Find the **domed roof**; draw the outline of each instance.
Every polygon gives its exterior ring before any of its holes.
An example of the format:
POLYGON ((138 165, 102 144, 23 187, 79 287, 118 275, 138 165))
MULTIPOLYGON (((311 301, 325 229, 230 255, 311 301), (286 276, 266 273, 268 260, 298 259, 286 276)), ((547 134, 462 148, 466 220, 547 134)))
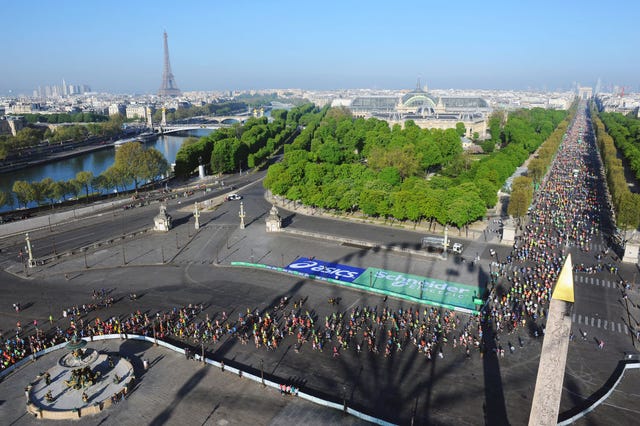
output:
POLYGON ((401 100, 402 107, 423 107, 434 108, 436 104, 436 99, 428 94, 425 90, 423 90, 420 83, 420 79, 419 78, 416 87, 414 90, 404 95, 401 100))
POLYGON ((436 104, 435 99, 426 92, 422 91, 423 90, 417 91, 417 90, 406 94, 402 98, 402 105, 406 107, 415 107, 426 106, 431 108, 435 108, 436 104))

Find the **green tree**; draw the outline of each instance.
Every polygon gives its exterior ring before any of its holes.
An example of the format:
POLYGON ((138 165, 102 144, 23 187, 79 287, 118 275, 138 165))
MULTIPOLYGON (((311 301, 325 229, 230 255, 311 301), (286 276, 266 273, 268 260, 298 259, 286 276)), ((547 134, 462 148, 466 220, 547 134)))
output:
POLYGON ((143 180, 148 172, 146 162, 146 156, 145 151, 140 143, 136 142, 127 142, 129 143, 122 144, 116 151, 114 166, 118 171, 118 173, 124 181, 132 181, 136 190, 137 190, 141 180, 143 180))
POLYGON ((0 207, 7 206, 11 207, 13 204, 13 197, 11 193, 7 191, 0 191, 0 207))
POLYGON ((41 189, 43 198, 47 199, 50 205, 54 205, 56 196, 55 192, 56 186, 56 182, 52 178, 48 177, 39 182, 41 189))
POLYGON ((464 137, 466 133, 466 128, 463 122, 457 122, 455 126, 456 131, 459 137, 464 137))
POLYGON ((154 148, 150 148, 144 151, 144 166, 142 170, 141 177, 152 182, 160 178, 168 173, 170 167, 167 161, 160 151, 154 148))
POLYGON ((70 194, 72 194, 75 199, 79 199, 78 198, 83 186, 82 185, 77 179, 73 178, 66 182, 66 185, 70 194))
POLYGON ((128 183, 127 179, 121 172, 118 168, 112 165, 100 175, 103 179, 102 180, 102 186, 106 189, 114 188, 117 192, 118 187, 121 187, 123 191, 128 183))
POLYGON ((53 193, 55 198, 59 200, 66 200, 67 193, 68 195, 70 191, 70 190, 66 181, 56 181, 55 183, 54 181, 53 193))
MULTIPOLYGON (((81 187, 85 190, 85 194, 88 202, 89 193, 89 189, 91 185, 93 178, 93 173, 89 171, 81 171, 76 174, 76 175, 75 179, 81 187)), ((117 153, 116 156, 117 158, 117 153)))
POLYGON ((25 208, 27 207, 28 203, 34 200, 34 194, 33 187, 28 181, 16 180, 13 185, 12 190, 15 195, 19 205, 21 205, 25 208))
POLYGON ((512 185, 512 189, 507 209, 508 214, 516 218, 520 218, 527 214, 528 209, 531 203, 533 195, 533 182, 530 177, 522 176, 514 178, 512 185))
POLYGON ((535 183, 540 183, 546 172, 546 161, 540 158, 534 158, 529 162, 528 167, 528 174, 535 183))

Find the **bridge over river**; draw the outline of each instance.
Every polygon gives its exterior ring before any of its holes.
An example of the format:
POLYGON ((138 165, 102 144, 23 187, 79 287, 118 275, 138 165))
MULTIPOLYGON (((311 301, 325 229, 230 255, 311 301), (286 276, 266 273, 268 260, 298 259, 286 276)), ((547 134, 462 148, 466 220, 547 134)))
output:
POLYGON ((181 123, 183 124, 172 123, 159 127, 159 133, 166 134, 202 129, 207 129, 214 130, 223 127, 225 127, 240 123, 241 125, 253 116, 245 115, 235 115, 233 116, 224 116, 207 119, 205 123, 181 123))

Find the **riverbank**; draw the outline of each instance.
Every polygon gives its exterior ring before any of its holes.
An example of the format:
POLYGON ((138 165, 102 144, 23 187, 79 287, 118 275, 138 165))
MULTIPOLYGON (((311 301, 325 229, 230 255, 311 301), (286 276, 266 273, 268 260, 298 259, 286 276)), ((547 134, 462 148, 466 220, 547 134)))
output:
POLYGON ((85 154, 106 149, 112 148, 120 141, 126 138, 134 138, 140 135, 140 132, 132 134, 122 133, 117 137, 105 140, 101 140, 95 137, 92 137, 82 141, 76 142, 70 142, 60 145, 54 144, 47 147, 41 147, 31 154, 5 161, 0 162, 0 175, 13 172, 30 167, 42 165, 79 156, 85 154))
POLYGON ((116 141, 110 141, 108 142, 101 142, 97 145, 86 146, 77 148, 73 148, 67 151, 52 153, 43 158, 30 160, 25 161, 4 166, 0 166, 0 174, 10 173, 12 172, 30 167, 47 164, 61 160, 68 159, 88 153, 113 148, 116 141))

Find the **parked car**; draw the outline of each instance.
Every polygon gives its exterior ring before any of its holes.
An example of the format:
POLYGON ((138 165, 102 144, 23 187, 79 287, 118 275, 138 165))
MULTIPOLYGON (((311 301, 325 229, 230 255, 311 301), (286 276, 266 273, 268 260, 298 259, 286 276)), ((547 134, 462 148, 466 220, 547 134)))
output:
POLYGON ((240 200, 242 199, 242 196, 238 194, 234 193, 230 194, 226 197, 226 199, 227 201, 240 200))

